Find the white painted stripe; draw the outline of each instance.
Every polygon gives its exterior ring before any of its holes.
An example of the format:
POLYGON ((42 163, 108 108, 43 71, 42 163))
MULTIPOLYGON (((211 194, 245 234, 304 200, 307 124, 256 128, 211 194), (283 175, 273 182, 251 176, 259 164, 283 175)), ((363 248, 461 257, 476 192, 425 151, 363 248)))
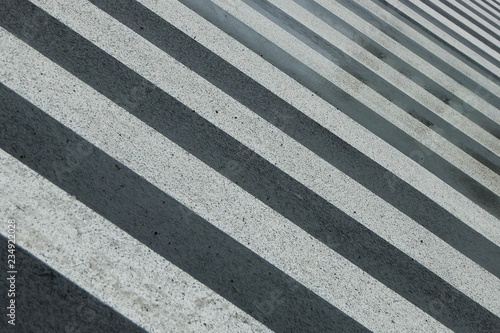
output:
MULTIPOLYGON (((495 45, 499 44, 497 40, 492 36, 473 23, 456 12, 447 7, 447 6, 439 1, 433 1, 431 0, 432 3, 439 8, 443 10, 451 16, 456 19, 460 22, 464 24, 469 28, 475 32, 495 45)), ((427 12, 433 11, 434 13, 434 10, 429 7, 428 6, 427 12)), ((498 52, 497 55, 498 57, 498 52)))
MULTIPOLYGON (((497 52, 483 42, 481 41, 440 14, 433 10, 423 3, 419 1, 412 1, 412 3, 425 12, 447 26, 478 47, 493 57, 497 57, 497 52)), ((386 0, 391 4, 405 12, 411 17, 415 19, 415 16, 420 16, 405 6, 401 4, 396 0, 386 0), (404 9, 400 8, 403 7, 404 9)), ((422 20, 428 23, 423 24, 425 27, 434 26, 433 24, 429 22, 425 19, 422 20)), ((442 32, 438 34, 440 36, 444 33, 442 32)), ((464 44, 460 49, 466 47, 464 44)), ((436 31, 441 31, 438 27, 436 31)))
MULTIPOLYGON (((443 31, 427 20, 416 13, 412 10, 408 8, 398 1, 387 0, 390 4, 401 11, 406 14, 414 20, 430 31, 438 36, 468 56, 472 59, 480 64, 486 68, 493 73, 495 73, 498 71, 497 67, 481 56, 474 51, 465 46, 447 33, 443 31)), ((457 66, 456 69, 461 69, 461 66, 457 66)), ((443 59, 448 59, 445 57, 440 57, 443 59)), ((398 20, 394 17, 394 21, 398 20)), ((464 66, 468 66, 465 62, 464 66)), ((416 34, 420 34, 417 31, 416 34)), ((371 2, 369 5, 372 6, 371 2)), ((356 1, 360 0, 353 0, 356 1)))
MULTIPOLYGON (((443 102, 412 81, 401 74, 396 70, 365 50, 306 10, 293 2, 286 0, 268 0, 272 3, 292 17, 306 26, 314 32, 371 70, 385 80, 389 82, 428 109, 494 153, 500 156, 500 140, 496 138, 443 102)), ((411 53, 412 58, 417 55, 411 53)))
MULTIPOLYGON (((481 17, 476 14, 466 7, 454 0, 447 0, 447 2, 464 13, 465 13, 478 22, 483 25, 497 35, 500 34, 500 30, 481 17)), ((476 10, 482 11, 480 8, 476 7, 474 3, 472 1, 468 1, 471 6, 475 7, 476 10)), ((490 16, 486 13, 483 13, 483 15, 490 16)))
MULTIPOLYGON (((423 329, 430 331, 449 331, 441 324, 313 237, 299 228, 163 136, 105 98, 0 28, 0 39, 7 49, 16 51, 7 55, 4 49, 0 51, 6 65, 1 67, 0 80, 9 87, 90 142, 119 161, 226 233, 371 330, 382 332, 396 332, 423 329), (119 133, 127 133, 130 137, 127 141, 123 140, 119 133)), ((89 6, 73 2, 65 4, 83 15, 80 22, 90 22, 85 19, 95 10, 89 6)), ((119 38, 115 43, 123 43, 116 30, 117 25, 111 21, 106 34, 119 38)), ((251 133, 254 122, 248 121, 244 123, 252 128, 243 130, 248 137, 251 133)), ((193 89, 201 83, 193 82, 193 89)), ((131 55, 136 52, 131 49, 127 54, 131 55)), ((129 31, 128 37, 136 39, 129 31)), ((280 133, 268 133, 269 137, 280 133)), ((183 91, 187 96, 191 91, 183 91)))
MULTIPOLYGON (((168 328, 175 328, 175 332, 272 332, 263 325, 222 297, 132 237, 38 174, 0 149, 0 185, 3 190, 0 199, 0 209, 4 216, 13 217, 17 222, 16 242, 32 254, 99 299, 149 332, 166 332, 168 328)), ((7 228, 3 226, 1 233, 5 235, 7 228)))
POLYGON ((483 1, 488 3, 495 7, 495 9, 496 7, 499 12, 500 10, 500 4, 496 3, 498 2, 487 0, 483 0, 483 1))
POLYGON ((140 0, 143 4, 196 40, 248 75, 281 98, 295 107, 372 159, 417 189, 453 214, 462 221, 484 235, 496 244, 500 245, 500 229, 496 227, 498 220, 469 200, 431 173, 358 124, 350 118, 305 88, 300 84, 224 33, 175 0, 170 0, 159 3, 154 0, 140 0))
MULTIPOLYGON (((495 313, 500 313, 500 306, 488 297, 500 292, 500 281, 415 222, 278 130, 189 70, 105 14, 90 6, 81 6, 75 1, 61 12, 69 14, 64 23, 91 39, 101 48, 113 41, 113 47, 108 47, 106 51, 126 64, 191 108, 208 120, 271 162, 392 244, 418 261, 462 291, 495 313), (81 13, 78 22, 96 22, 97 26, 108 28, 106 34, 80 23, 69 20, 77 11, 81 13), (216 115, 213 111, 215 107, 214 102, 227 106, 216 115), (478 289, 474 282, 478 280, 489 282, 478 289), (421 239, 425 244, 425 251, 414 244, 422 246, 421 239), (128 53, 123 53, 124 48, 128 49, 128 53), (224 110, 231 110, 230 114, 224 110), (200 91, 205 93, 200 96, 200 91)), ((210 196, 237 198, 248 194, 232 184, 235 188, 234 193, 217 195, 216 189, 206 190, 211 184, 204 184, 201 177, 200 186, 210 196)), ((208 205, 206 214, 215 214, 206 197, 201 196, 199 205, 208 205)), ((217 179, 221 176, 208 168, 206 179, 217 179)), ((253 203, 248 207, 261 207, 262 203, 251 197, 253 203)), ((217 205, 222 211, 231 212, 231 207, 221 208, 219 201, 217 205)), ((173 176, 163 175, 166 183, 173 176)), ((227 217, 223 215, 216 218, 218 222, 227 217)), ((169 165, 167 161, 161 161, 161 165, 169 165)), ((292 224, 292 228, 303 232, 292 224)), ((222 187, 229 190, 229 184, 222 187)), ((200 196, 197 191, 191 195, 200 196)), ((268 221, 272 221, 277 218, 270 217, 268 221)), ((261 221, 267 220, 260 216, 261 221)), ((266 205, 264 210, 270 210, 266 205)), ((233 223, 230 217, 228 223, 233 223)), ((246 221, 253 218, 249 216, 246 221)), ((228 181, 222 177, 222 181, 228 181)), ((268 256, 262 256, 268 260, 268 256)))
MULTIPOLYGON (((493 106, 476 95, 479 91, 472 93, 454 80, 443 73, 426 60, 421 58, 378 30, 374 22, 368 22, 356 16, 344 7, 333 1, 319 0, 317 2, 333 13, 349 23, 364 34, 421 72, 431 79, 462 99, 477 110, 483 113, 491 119, 500 124, 500 116, 498 110, 498 106, 493 106)), ((395 16, 379 7, 370 1, 353 0, 383 21, 411 38, 420 45, 472 79, 496 95, 500 97, 500 86, 485 77, 445 50, 439 45, 434 43, 424 36, 418 31, 412 28, 395 16)), ((498 69, 488 62, 486 68, 496 72, 498 69)), ((468 54, 473 60, 484 59, 479 56, 468 54)), ((412 18, 416 19, 418 15, 414 14, 412 18)), ((460 49, 463 51, 463 45, 460 49)))
POLYGON ((338 66, 310 48, 299 40, 243 3, 236 4, 230 0, 214 0, 212 1, 244 23, 261 34, 306 65, 327 79, 334 83, 343 90, 401 129, 435 153, 439 155, 496 194, 500 196, 500 176, 495 173, 429 128, 386 99, 338 66))
POLYGON ((473 7, 474 9, 484 16, 492 21, 498 25, 500 25, 500 20, 496 17, 493 15, 489 13, 492 12, 494 12, 487 5, 483 3, 482 6, 485 8, 490 9, 490 12, 489 12, 488 12, 474 2, 472 1, 468 1, 469 6, 473 7))

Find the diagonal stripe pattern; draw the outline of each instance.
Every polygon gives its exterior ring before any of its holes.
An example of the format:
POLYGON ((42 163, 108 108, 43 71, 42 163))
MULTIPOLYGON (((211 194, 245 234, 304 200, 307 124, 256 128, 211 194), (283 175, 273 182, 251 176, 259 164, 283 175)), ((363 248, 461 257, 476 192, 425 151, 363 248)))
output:
MULTIPOLYGON (((499 48, 500 7, 495 0, 358 1, 294 0, 65 0, 0 0, 0 195, 2 263, 7 268, 9 225, 16 221, 16 297, 4 293, 2 331, 11 332, 443 332, 495 332, 500 330, 500 66, 499 48), (15 319, 6 315, 12 298, 16 303, 15 319)), ((13 275, 2 268, 2 281, 13 275)))

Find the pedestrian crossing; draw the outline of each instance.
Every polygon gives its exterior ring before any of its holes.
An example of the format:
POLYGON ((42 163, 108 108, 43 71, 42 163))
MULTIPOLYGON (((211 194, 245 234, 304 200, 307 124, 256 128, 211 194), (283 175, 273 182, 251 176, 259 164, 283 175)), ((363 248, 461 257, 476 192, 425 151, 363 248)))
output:
MULTIPOLYGON (((18 286, 16 326, 3 322, 8 332, 387 332, 494 332, 500 329, 500 90, 498 39, 500 7, 494 0, 428 0, 424 1, 228 0, 2 0, 0 19, 0 134, 0 208, 4 220, 16 220, 18 286)), ((7 227, 1 230, 2 248, 7 248, 7 227)))

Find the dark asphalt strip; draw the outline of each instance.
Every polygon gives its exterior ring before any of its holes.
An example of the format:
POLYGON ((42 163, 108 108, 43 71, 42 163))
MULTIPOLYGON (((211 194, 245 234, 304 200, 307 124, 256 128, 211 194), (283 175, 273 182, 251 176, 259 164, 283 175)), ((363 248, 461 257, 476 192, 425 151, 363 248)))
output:
MULTIPOLYGON (((439 29, 446 33, 483 58, 495 66, 500 66, 500 60, 478 47, 477 45, 463 37, 463 36, 430 15, 409 1, 401 0, 402 3, 407 7, 411 9, 420 16, 437 26, 439 29)), ((456 52, 462 55, 464 59, 471 59, 465 61, 472 66, 477 66, 476 70, 480 71, 480 68, 484 68, 485 71, 484 76, 490 76, 498 82, 500 78, 497 73, 493 73, 469 57, 440 37, 434 33, 430 31, 424 26, 417 22, 412 18, 390 4, 385 0, 375 0, 377 5, 391 11, 404 18, 407 22, 411 22, 416 27, 420 27, 423 34, 430 36, 438 42, 442 46, 456 52)))
MULTIPOLYGON (((249 6, 309 46, 310 50, 314 50, 349 73, 416 119, 473 157, 477 159, 495 173, 500 174, 500 157, 495 154, 441 118, 436 114, 402 91, 398 87, 382 78, 376 73, 348 55, 338 48, 266 0, 242 0, 249 6)), ((385 54, 376 56, 381 59, 385 54)))
MULTIPOLYGON (((465 1, 461 0, 457 0, 457 2, 479 17, 483 20, 485 21, 496 28, 496 29, 500 29, 500 25, 495 22, 483 13, 476 8, 472 6, 468 3, 465 1)), ((481 5, 477 5, 478 4, 474 1, 470 1, 474 3, 479 7, 487 12, 481 5)), ((491 15, 494 16, 496 15, 491 15)))
MULTIPOLYGON (((444 32, 451 36, 465 46, 481 56, 495 66, 499 67, 500 63, 499 59, 491 55, 477 46, 472 42, 468 40, 458 33, 443 23, 415 5, 411 1, 405 0, 398 0, 404 5, 412 10, 420 16, 427 20, 444 32)), ((375 1, 388 8, 390 7, 395 8, 384 0, 377 0, 375 1)), ((448 43, 443 40, 442 44, 447 45, 448 43)), ((494 73, 496 79, 498 80, 498 74, 494 73)), ((402 14, 406 17, 412 19, 405 14, 402 14)), ((395 10, 399 12, 396 8, 395 10)))
MULTIPOLYGON (((500 217, 500 198, 488 189, 445 160, 440 156, 431 152, 416 140, 360 102, 297 60, 216 5, 209 1, 201 3, 195 0, 179 0, 184 4, 216 26, 258 54, 262 55, 266 60, 334 106, 357 122, 407 156, 417 161, 425 168, 462 194, 496 217, 500 217)), ((314 148, 308 147, 315 152, 314 148)))
MULTIPOLYGON (((337 252, 397 293, 454 331, 489 330, 500 327, 500 319, 423 266, 295 180, 258 155, 253 155, 249 149, 158 88, 92 44, 27 1, 21 0, 14 5, 0 8, 1 25, 80 79, 210 166, 301 228, 329 246, 334 246, 337 252), (20 34, 23 22, 33 22, 33 14, 43 18, 37 38, 27 39, 20 34), (133 89, 140 86, 148 86, 143 100, 133 109, 123 100, 133 89), (232 160, 242 166, 241 172, 235 173, 226 166, 232 160), (437 311, 435 304, 442 304, 437 311)), ((49 162, 36 170, 90 207, 217 292, 230 301, 251 314, 256 314, 249 301, 266 296, 264 292, 283 285, 282 279, 272 283, 256 278, 267 274, 271 267, 264 268, 265 262, 248 278, 251 268, 237 260, 245 257, 245 248, 236 243, 223 253, 226 261, 216 261, 220 253, 207 250, 209 244, 222 252, 213 244, 226 244, 232 241, 217 235, 217 230, 200 219, 194 219, 195 226, 187 231, 184 222, 181 230, 173 225, 177 221, 174 213, 166 207, 179 205, 155 187, 123 179, 127 169, 113 160, 109 162, 102 156, 82 165, 80 174, 61 183, 53 174, 52 161, 60 159, 60 149, 49 159, 51 152, 47 151, 38 163, 49 162), (169 228, 160 232, 164 235, 176 235, 172 242, 179 241, 172 251, 184 249, 177 258, 167 251, 167 238, 157 244, 148 232, 156 228, 169 228), (239 293, 226 283, 238 272, 242 282, 239 293), (199 259, 199 252, 186 259, 186 254, 191 254, 197 249, 209 252, 212 257, 199 259), (82 185, 95 187, 74 193, 82 185), (133 232, 126 231, 138 224, 140 229, 133 232), (209 269, 199 272, 203 266, 213 262, 209 269), (258 291, 248 290, 260 282, 258 291), (190 238, 180 240, 182 234, 190 238), (119 214, 117 218, 109 213, 119 214), (170 203, 163 206, 162 201, 170 203), (173 221, 167 224, 170 217, 173 221)), ((343 320, 341 326, 350 327, 355 324, 337 310, 315 298, 308 304, 302 299, 299 304, 285 301, 284 308, 271 323, 263 321, 269 328, 287 331, 293 319, 305 321, 302 325, 309 329, 312 322, 327 327, 333 321, 343 320), (329 318, 323 315, 328 308, 329 318)), ((6 133, 3 142, 12 137, 4 149, 28 164, 30 154, 34 154, 57 138, 69 141, 68 134, 52 136, 43 141, 38 133, 35 140, 6 133)), ((31 126, 41 129, 52 126, 41 119, 27 121, 28 116, 15 117, 15 110, 22 109, 17 106, 3 117, 14 127, 34 131, 31 126)), ((311 293, 305 300, 309 300, 315 295, 311 293)), ((294 293, 289 299, 298 299, 294 293)), ((14 103, 2 102, 7 106, 14 103)), ((34 169, 37 163, 30 163, 34 169)))
POLYGON ((260 116, 279 127, 293 138, 335 167, 345 173, 438 236, 465 255, 498 276, 500 276, 500 266, 491 258, 500 257, 500 248, 427 197, 324 128, 206 48, 137 2, 130 0, 113 1, 105 0, 90 0, 100 8, 149 41, 197 73, 260 116))
MULTIPOLYGON (((63 332, 94 333, 98 332, 115 333, 147 333, 147 332, 113 309, 103 303, 71 281, 29 253, 24 248, 17 244, 15 248, 15 259, 17 271, 14 277, 14 296, 9 298, 7 292, 2 292, 2 333, 15 332, 19 333, 38 332, 63 332), (6 322, 11 319, 6 315, 10 300, 15 300, 15 326, 6 322)), ((3 287, 7 287, 6 280, 12 276, 2 269, 0 275, 3 287)), ((0 234, 0 249, 5 252, 7 248, 7 238, 0 234)), ((2 255, 1 268, 7 267, 7 255, 2 255)), ((61 237, 61 235, 54 235, 54 237, 61 237)), ((0 129, 5 130, 1 124, 0 129)), ((4 291, 10 288, 3 288, 4 291)))
MULTIPOLYGON (((368 52, 375 56, 421 87, 465 116, 491 134, 500 139, 500 125, 495 122, 468 104, 460 98, 413 67, 376 42, 369 38, 317 3, 310 0, 293 0, 298 4, 341 33, 348 37, 368 52)), ((474 93, 480 92, 485 97, 484 99, 493 105, 500 105, 500 99, 495 96, 489 96, 493 94, 431 52, 427 50, 407 36, 380 19, 367 10, 352 1, 338 0, 337 2, 362 19, 378 27, 380 31, 423 59, 429 62, 436 68, 460 84, 474 93)), ((463 55, 449 49, 448 51, 470 64, 470 58, 464 59, 463 55)), ((489 71, 481 67, 480 73, 490 75, 489 71)), ((396 14, 401 20, 405 19, 396 14)), ((410 25, 410 22, 404 22, 410 25)))
MULTIPOLYGON (((437 0, 440 2, 450 9, 452 10, 459 15, 464 19, 468 21, 475 26, 495 39, 500 42, 500 37, 489 28, 487 27, 482 23, 478 21, 467 13, 462 11, 458 8, 446 1, 442 0, 437 0)), ((461 22, 463 21, 461 20, 455 19, 457 20, 461 22)), ((443 11, 448 12, 446 11, 442 9, 443 11)))
POLYGON ((0 148, 4 150, 50 181, 166 259, 246 312, 253 316, 275 332, 328 332, 333 330, 343 332, 363 332, 368 331, 354 320, 212 225, 126 167, 97 148, 4 86, 0 84, 0 148), (64 171, 67 149, 76 145, 90 148, 91 153, 81 160, 81 164, 68 171, 64 171))
POLYGON ((499 17, 497 12, 496 14, 495 11, 490 8, 486 7, 481 1, 473 0, 471 1, 477 5, 475 6, 477 6, 495 18, 495 19, 500 20, 500 15, 499 17))
POLYGON ((432 2, 428 0, 420 0, 430 8, 449 20, 482 42, 496 52, 500 52, 500 47, 474 30, 464 23, 436 5, 432 2))
POLYGON ((482 0, 484 1, 480 1, 478 2, 482 2, 482 3, 487 5, 488 6, 495 12, 499 15, 500 15, 500 9, 499 9, 487 1, 486 1, 482 0))

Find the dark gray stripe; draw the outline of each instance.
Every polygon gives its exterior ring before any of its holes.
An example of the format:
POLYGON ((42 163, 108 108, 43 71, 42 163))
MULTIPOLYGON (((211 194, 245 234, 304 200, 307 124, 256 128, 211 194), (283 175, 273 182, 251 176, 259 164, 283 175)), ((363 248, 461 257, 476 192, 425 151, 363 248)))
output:
POLYGON ((487 7, 480 1, 472 0, 472 2, 492 16, 493 16, 497 19, 500 20, 500 17, 498 16, 498 12, 496 12, 487 7))
POLYGON ((484 5, 485 4, 490 7, 490 8, 494 11, 489 13, 491 13, 495 12, 499 14, 500 14, 500 9, 496 8, 495 6, 491 4, 487 1, 476 1, 475 0, 476 4, 480 4, 480 3, 484 5))
POLYGON ((479 40, 490 47, 496 52, 500 52, 500 47, 483 36, 447 12, 439 7, 429 0, 420 0, 429 7, 460 27, 479 40))
MULTIPOLYGON (((325 332, 333 331, 363 332, 368 331, 354 320, 212 225, 120 163, 95 147, 4 86, 0 84, 0 117, 1 121, 0 147, 99 214, 190 275, 260 321, 275 332, 325 332), (68 169, 65 157, 68 151, 76 146, 87 152, 78 165, 68 169)), ((57 330, 42 330, 46 332, 61 332, 57 330)), ((25 10, 30 8, 20 5, 25 10)))
MULTIPOLYGON (((423 88, 462 114, 500 140, 500 125, 495 122, 451 92, 423 74, 385 48, 368 37, 314 1, 308 0, 293 0, 298 4, 347 37, 349 37, 368 52, 374 55, 423 88)), ((338 0, 337 2, 367 22, 375 22, 382 32, 403 46, 422 58, 469 90, 481 93, 484 99, 493 105, 500 105, 500 99, 471 79, 413 40, 352 1, 338 0)), ((392 14, 398 16, 398 12, 392 14)))
MULTIPOLYGON (((304 43, 355 77, 413 117, 473 157, 478 159, 486 166, 500 175, 500 157, 466 135, 405 93, 401 91, 398 87, 382 78, 373 71, 346 54, 340 49, 333 45, 281 10, 266 0, 243 0, 248 5, 299 39, 304 43)), ((378 58, 382 58, 386 55, 378 54, 378 58)))
POLYGON ((193 0, 179 0, 184 4, 240 42, 258 54, 262 55, 266 60, 334 106, 406 155, 416 160, 425 168, 477 204, 495 216, 500 218, 500 198, 438 155, 431 153, 417 141, 357 100, 324 78, 244 24, 239 21, 216 5, 210 2, 201 3, 193 0))
MULTIPOLYGON (((477 9, 465 1, 461 0, 457 0, 458 4, 459 3, 470 11, 472 12, 483 20, 487 22, 491 25, 495 27, 496 29, 500 29, 500 25, 495 22, 481 12, 477 9)), ((480 8, 484 10, 484 8, 481 8, 483 7, 479 5, 480 8)), ((472 1, 472 2, 476 3, 473 1, 472 1)))
MULTIPOLYGON (((464 45, 488 61, 495 66, 500 66, 500 60, 480 48, 472 42, 464 38, 463 36, 419 8, 409 1, 401 0, 402 4, 404 2, 406 6, 410 8, 419 15, 423 17, 435 25, 441 30, 445 32, 464 45)), ((381 7, 388 9, 397 13, 416 26, 421 26, 422 32, 430 36, 441 43, 442 46, 454 50, 459 54, 463 54, 463 57, 471 60, 466 60, 472 65, 476 64, 482 68, 482 65, 478 64, 472 59, 450 44, 414 20, 412 18, 390 4, 385 0, 376 0, 376 4, 381 7)), ((491 74, 484 74, 487 76, 493 76, 498 82, 499 76, 495 73, 493 73, 487 69, 484 70, 491 74)))
MULTIPOLYGON (((444 0, 437 0, 461 16, 480 29, 494 38, 498 41, 500 41, 499 37, 489 28, 487 27, 482 23, 478 21, 467 13, 462 11, 453 5, 448 2, 444 0)), ((467 26, 472 32, 473 30, 466 25, 464 23, 464 26, 467 26)), ((455 18, 454 19, 456 20, 460 22, 462 22, 461 21, 455 18)), ((450 17, 452 17, 449 13, 450 17)))
MULTIPOLYGON (((7 279, 12 275, 7 273, 7 246, 8 242, 6 236, 0 235, 0 247, 2 254, 0 262, 2 269, 0 274, 2 290, 2 332, 49 332, 90 333, 101 332, 118 333, 129 332, 146 333, 146 331, 110 307, 104 304, 93 296, 29 253, 17 244, 15 250, 15 260, 17 272, 14 277, 15 289, 13 297, 8 297, 9 283, 7 279), (15 325, 8 324, 7 308, 12 298, 15 302, 15 325)), ((17 221, 19 228, 25 221, 17 221)), ((63 237, 63 235, 54 235, 54 237, 63 237)), ((24 229, 18 229, 18 234, 24 229)), ((1 218, 7 218, 4 214, 1 218)))
MULTIPOLYGON (((500 52, 500 48, 496 43, 491 41, 464 23, 459 19, 455 17, 450 14, 445 10, 439 7, 430 0, 420 0, 447 18, 472 35, 495 50, 495 51, 500 52)), ((447 7, 451 9, 456 12, 465 19, 497 40, 500 41, 498 37, 488 29, 465 13, 461 11, 458 11, 454 8, 447 7)), ((443 0, 439 0, 437 1, 443 2, 443 0)))
MULTIPOLYGON (((304 230, 335 250, 356 265, 424 311, 452 329, 459 331, 467 331, 500 327, 500 319, 423 266, 295 180, 204 119, 86 40, 24 0, 20 0, 10 8, 9 16, 2 7, 0 13, 7 18, 2 24, 7 30, 24 39, 33 47, 182 147, 304 230), (44 17, 45 24, 38 29, 40 35, 29 40, 20 35, 20 24, 25 20, 31 22, 35 13, 44 17), (146 87, 144 96, 135 108, 123 101, 135 87, 146 87), (242 167, 236 172, 227 165, 233 160, 242 167)), ((236 243, 226 250, 222 245, 233 241, 197 217, 186 228, 186 221, 177 223, 171 206, 180 207, 171 198, 151 185, 129 180, 121 177, 130 170, 113 160, 109 162, 98 151, 95 160, 88 157, 78 170, 63 182, 55 176, 51 160, 61 160, 61 150, 43 152, 43 159, 34 159, 29 155, 39 152, 59 138, 58 147, 67 140, 73 144, 75 140, 60 133, 44 140, 40 135, 21 137, 5 132, 5 150, 35 168, 38 162, 43 164, 37 171, 102 215, 232 302, 251 314, 256 314, 248 300, 264 300, 270 290, 277 289, 281 292, 283 282, 261 281, 258 277, 266 276, 272 266, 255 268, 255 259, 249 260, 245 248, 236 243), (226 284, 235 276, 244 282, 236 288, 226 284), (151 229, 166 237, 156 243, 151 229), (176 258, 170 251, 180 250, 181 254, 176 258)), ((284 331, 297 330, 297 320, 305 321, 304 326, 315 324, 314 331, 323 331, 332 322, 342 321, 341 327, 351 327, 353 323, 315 298, 308 303, 295 294, 285 300, 283 313, 262 322, 284 331), (292 302, 298 299, 300 304, 292 302)), ((27 129, 31 133, 36 128, 50 128, 51 124, 38 118, 29 120, 23 113, 17 117, 15 111, 23 109, 11 102, 5 102, 1 105, 15 105, 5 118, 7 122, 16 124, 7 128, 21 128, 20 135, 27 129)), ((273 271, 270 276, 280 275, 273 271)))
POLYGON ((140 4, 132 0, 124 0, 119 2, 106 0, 91 0, 92 2, 135 32, 139 34, 201 76, 274 125, 279 127, 293 138, 325 160, 351 177, 431 231, 473 260, 486 267, 499 267, 491 261, 491 255, 495 253, 500 257, 500 249, 488 240, 411 186, 404 182, 305 115, 281 99, 221 58, 140 4), (419 202, 420 208, 416 208, 415 202, 419 202))

